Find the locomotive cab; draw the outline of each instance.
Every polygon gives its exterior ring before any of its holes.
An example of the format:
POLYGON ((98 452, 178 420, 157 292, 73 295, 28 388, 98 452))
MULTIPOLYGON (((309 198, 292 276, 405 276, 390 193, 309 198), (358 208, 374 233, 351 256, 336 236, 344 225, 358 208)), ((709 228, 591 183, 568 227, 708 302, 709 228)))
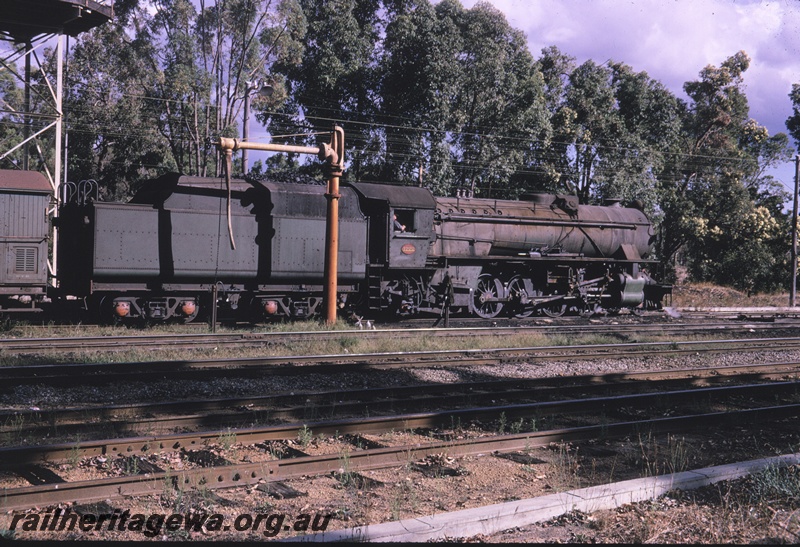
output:
POLYGON ((397 269, 425 269, 430 248, 436 236, 433 227, 435 204, 433 197, 427 189, 363 183, 350 185, 359 193, 363 210, 370 220, 369 229, 369 252, 370 264, 397 269))

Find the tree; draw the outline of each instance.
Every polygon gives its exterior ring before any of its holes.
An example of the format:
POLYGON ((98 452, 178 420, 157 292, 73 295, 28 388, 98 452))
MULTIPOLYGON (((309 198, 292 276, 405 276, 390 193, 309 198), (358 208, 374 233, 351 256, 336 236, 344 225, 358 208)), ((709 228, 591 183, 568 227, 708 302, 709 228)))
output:
POLYGON ((129 48, 125 30, 120 24, 109 23, 83 36, 72 49, 66 61, 64 95, 65 126, 68 137, 67 176, 72 180, 95 179, 102 182, 101 191, 106 199, 122 199, 135 189, 135 182, 154 175, 166 169, 178 169, 173 156, 169 152, 168 143, 158 131, 159 104, 147 95, 148 81, 151 77, 142 58, 137 53, 138 48, 129 48))
POLYGON ((377 117, 385 126, 385 154, 381 159, 380 179, 386 180, 418 182, 421 175, 425 185, 439 193, 448 193, 455 177, 447 130, 458 83, 458 68, 454 61, 462 47, 459 29, 450 17, 440 17, 428 0, 396 0, 386 2, 387 22, 380 63, 380 75, 378 87, 380 107, 377 117))
POLYGON ((557 48, 545 48, 537 64, 546 82, 546 101, 553 129, 552 145, 536 151, 538 158, 530 168, 536 171, 541 188, 553 191, 575 193, 583 203, 610 198, 642 202, 650 213, 656 211, 655 182, 664 165, 665 157, 680 133, 681 102, 660 83, 653 80, 644 72, 636 73, 627 65, 610 61, 604 67, 588 61, 578 67, 574 67, 574 59, 561 53, 557 48))
MULTIPOLYGON (((23 126, 24 120, 14 113, 24 111, 24 103, 23 90, 17 86, 17 79, 7 70, 0 70, 0 100, 3 108, 0 114, 0 141, 7 150, 12 148, 23 140, 23 126)), ((17 165, 13 156, 7 156, 4 160, 3 168, 13 168, 17 165)))
POLYGON ((789 95, 793 105, 793 114, 786 120, 786 126, 795 141, 796 145, 800 148, 800 83, 792 84, 792 89, 789 95))
MULTIPOLYGON (((70 156, 71 172, 77 178, 96 178, 116 196, 126 193, 125 183, 152 175, 152 171, 170 169, 193 175, 220 174, 220 165, 210 138, 219 135, 236 136, 248 81, 267 80, 273 64, 297 62, 302 48, 300 40, 304 32, 304 19, 294 0, 128 0, 119 4, 116 21, 80 36, 69 60, 67 103, 67 118, 76 149, 70 156)), ((287 97, 281 79, 271 79, 276 91, 270 99, 262 99, 265 108, 279 103, 287 97)))
POLYGON ((776 195, 773 181, 763 176, 763 168, 786 156, 786 135, 769 136, 765 129, 749 118, 749 108, 742 87, 742 75, 749 67, 749 58, 743 51, 725 60, 719 67, 708 66, 701 71, 699 80, 685 83, 684 88, 693 102, 684 117, 682 148, 665 170, 659 187, 664 218, 661 227, 661 257, 669 260, 681 249, 686 251, 689 270, 695 279, 719 282, 750 291, 775 287, 785 276, 780 268, 786 223, 775 208, 776 195))
POLYGON ((470 10, 451 9, 448 15, 460 29, 462 37, 462 50, 458 53, 459 85, 454 99, 450 125, 453 130, 453 144, 459 186, 481 196, 514 197, 526 188, 510 186, 512 175, 524 167, 525 151, 531 149, 532 143, 549 140, 551 127, 545 106, 544 83, 541 73, 537 71, 523 34, 509 25, 502 13, 483 1, 470 10))
POLYGON ((376 111, 377 44, 381 30, 379 12, 380 0, 344 0, 333 2, 322 0, 300 0, 299 5, 306 23, 305 48, 302 58, 298 63, 277 62, 274 69, 286 82, 288 97, 286 103, 278 111, 262 108, 257 117, 275 134, 302 134, 289 138, 290 142, 312 143, 317 137, 304 135, 329 131, 334 123, 345 121, 347 159, 350 163, 347 176, 360 181, 367 150, 374 146, 376 137, 370 125, 376 111))

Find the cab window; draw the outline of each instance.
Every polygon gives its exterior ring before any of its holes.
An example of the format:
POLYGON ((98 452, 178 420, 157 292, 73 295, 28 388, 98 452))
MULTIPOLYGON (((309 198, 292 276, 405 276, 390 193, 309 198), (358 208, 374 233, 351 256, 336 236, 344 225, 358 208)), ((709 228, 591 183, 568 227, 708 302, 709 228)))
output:
POLYGON ((393 230, 395 233, 400 232, 416 232, 415 219, 415 210, 409 210, 395 209, 393 215, 393 230))

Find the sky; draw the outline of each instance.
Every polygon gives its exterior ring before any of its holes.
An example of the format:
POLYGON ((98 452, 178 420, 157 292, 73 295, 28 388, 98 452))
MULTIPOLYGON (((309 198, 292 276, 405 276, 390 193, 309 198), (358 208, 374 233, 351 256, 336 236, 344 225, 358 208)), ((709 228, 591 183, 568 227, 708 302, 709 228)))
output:
MULTIPOLYGON (((689 100, 682 88, 685 82, 697 80, 702 69, 709 65, 717 66, 742 49, 750 56, 751 65, 744 75, 745 90, 750 107, 750 116, 773 135, 780 132, 788 133, 784 122, 792 113, 792 105, 788 96, 794 83, 800 84, 800 0, 487 0, 503 13, 511 26, 524 32, 534 59, 540 57, 542 48, 554 45, 562 52, 575 58, 578 65, 590 59, 599 64, 611 60, 628 64, 637 72, 643 71, 663 84, 681 99, 689 100)), ((793 161, 770 173, 791 192, 794 186, 795 167, 793 161)), ((467 9, 473 7, 480 0, 460 0, 467 9)))

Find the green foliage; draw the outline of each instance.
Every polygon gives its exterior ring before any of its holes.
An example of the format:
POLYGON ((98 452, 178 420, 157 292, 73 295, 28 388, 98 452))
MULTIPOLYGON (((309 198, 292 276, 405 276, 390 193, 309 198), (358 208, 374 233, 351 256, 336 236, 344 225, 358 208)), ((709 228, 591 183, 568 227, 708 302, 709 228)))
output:
POLYGON ((219 173, 218 154, 208 138, 218 135, 237 136, 248 82, 269 80, 276 90, 271 98, 253 97, 253 104, 263 108, 277 105, 287 97, 281 78, 272 79, 269 71, 272 64, 298 62, 302 49, 303 17, 294 0, 269 1, 241 0, 194 2, 185 0, 122 2, 117 19, 79 36, 67 60, 65 104, 70 142, 68 175, 75 180, 91 178, 99 181, 104 198, 121 199, 135 192, 138 182, 168 170, 203 176, 219 173))
MULTIPOLYGON (((103 198, 122 199, 133 193, 140 181, 171 169, 194 175, 220 175, 219 157, 208 137, 238 135, 248 82, 267 81, 275 87, 272 97, 252 97, 254 116, 281 142, 309 144, 318 140, 307 133, 328 131, 334 122, 346 127, 346 179, 421 185, 442 196, 466 191, 480 197, 513 198, 530 191, 577 193, 582 203, 598 203, 610 197, 638 203, 656 224, 655 256, 671 264, 680 256, 696 280, 728 284, 752 292, 788 285, 787 242, 790 220, 783 210, 788 193, 766 171, 792 158, 788 135, 771 135, 750 116, 743 81, 751 59, 742 51, 699 71, 698 78, 683 85, 689 101, 681 100, 657 81, 619 61, 575 63, 575 59, 552 45, 533 58, 523 33, 511 27, 501 12, 484 2, 467 9, 457 0, 203 0, 120 0, 114 21, 78 36, 70 46, 65 77, 65 118, 69 138, 68 175, 71 180, 98 179, 103 198)), ((252 176, 279 180, 320 179, 314 160, 279 155, 255 166, 252 176)), ((0 72, 0 97, 12 108, 21 105, 21 91, 6 72, 0 72)), ((795 110, 786 123, 792 138, 800 144, 800 83, 789 92, 795 110)), ((11 145, 20 140, 21 126, 2 123, 0 136, 11 145)), ((42 74, 34 74, 34 86, 44 86, 42 74)), ((46 57, 52 70, 52 51, 46 57)))
POLYGON ((800 146, 800 83, 794 83, 789 96, 793 105, 793 114, 786 120, 786 126, 799 148, 800 146))

